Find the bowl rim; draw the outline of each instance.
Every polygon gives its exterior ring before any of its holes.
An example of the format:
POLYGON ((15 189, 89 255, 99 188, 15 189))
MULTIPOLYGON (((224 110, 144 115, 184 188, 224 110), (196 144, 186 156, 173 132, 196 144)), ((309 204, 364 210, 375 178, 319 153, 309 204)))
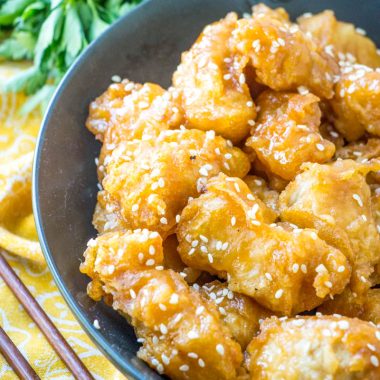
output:
POLYGON ((112 349, 107 341, 103 336, 87 319, 71 293, 64 284, 51 252, 47 243, 47 239, 42 224, 42 220, 39 197, 39 184, 38 179, 40 171, 40 165, 45 133, 59 98, 77 69, 107 37, 111 33, 121 25, 126 22, 128 18, 133 17, 136 12, 161 0, 143 0, 142 2, 110 26, 95 40, 85 49, 72 65, 62 79, 49 102, 47 109, 42 120, 35 147, 32 175, 32 199, 33 213, 39 242, 44 256, 55 283, 74 316, 86 334, 103 354, 124 374, 128 375, 132 379, 143 380, 141 373, 135 366, 122 358, 122 356, 112 349))

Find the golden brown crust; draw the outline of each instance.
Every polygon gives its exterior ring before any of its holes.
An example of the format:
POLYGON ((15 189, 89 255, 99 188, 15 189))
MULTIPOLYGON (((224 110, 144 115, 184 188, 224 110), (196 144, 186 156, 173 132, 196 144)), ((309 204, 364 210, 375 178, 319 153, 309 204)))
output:
POLYGON ((81 266, 81 271, 92 278, 90 296, 99 300, 99 293, 111 295, 113 307, 129 317, 142 344, 138 356, 147 362, 150 366, 174 379, 236 379, 241 370, 242 354, 239 344, 233 340, 229 331, 221 319, 213 303, 207 301, 185 283, 180 275, 170 270, 161 270, 157 265, 163 264, 162 240, 158 233, 145 230, 124 233, 114 232, 101 235, 95 240, 91 240, 85 254, 85 261, 81 266))
POLYGON ((338 21, 335 17, 334 12, 330 10, 327 10, 312 16, 300 17, 297 21, 303 31, 311 33, 314 38, 326 52, 328 54, 334 57, 337 61, 343 58, 342 53, 347 58, 354 60, 358 63, 375 68, 380 66, 380 55, 377 51, 376 46, 371 39, 359 33, 353 24, 338 21))
POLYGON ((379 378, 380 374, 379 360, 380 346, 380 331, 375 327, 364 321, 339 317, 302 317, 295 319, 280 319, 273 317, 262 322, 260 334, 252 340, 247 350, 248 356, 247 365, 250 371, 250 379, 254 380, 275 379, 292 380, 303 379, 307 380, 318 379, 363 379, 374 380, 379 378))
POLYGON ((318 98, 311 94, 303 95, 292 93, 280 93, 272 91, 266 91, 257 98, 257 103, 260 108, 256 125, 252 128, 251 135, 246 144, 255 151, 258 159, 266 171, 287 180, 292 180, 299 171, 301 166, 305 162, 314 162, 323 163, 329 161, 334 154, 335 150, 334 144, 322 138, 318 130, 321 114, 318 104, 318 98))
POLYGON ((380 262, 380 240, 373 214, 371 203, 371 192, 365 177, 370 171, 376 171, 380 169, 380 164, 377 160, 369 163, 357 163, 351 160, 341 160, 327 165, 305 164, 303 173, 299 174, 280 196, 280 202, 281 218, 303 227, 316 228, 325 240, 342 251, 346 255, 353 265, 353 277, 351 281, 351 287, 355 292, 360 293, 367 290, 371 284, 369 279, 374 271, 374 266, 380 262))
POLYGON ((238 20, 231 43, 236 53, 248 57, 256 72, 256 80, 276 91, 294 91, 302 85, 321 98, 331 98, 333 94, 333 77, 339 73, 338 66, 332 57, 326 54, 311 38, 301 31, 298 25, 289 22, 283 10, 272 10, 262 5, 258 8, 254 7, 252 17, 238 20))
POLYGON ((249 134, 250 122, 255 119, 256 113, 245 78, 244 70, 247 59, 242 56, 234 56, 231 52, 229 46, 230 35, 236 25, 237 17, 236 13, 231 13, 225 18, 206 27, 190 50, 182 54, 182 60, 173 76, 173 83, 180 96, 184 113, 188 127, 204 130, 214 130, 218 134, 236 143, 240 141, 249 134))
POLYGON ((177 232, 179 243, 179 252, 183 261, 190 266, 226 277, 230 289, 252 297, 263 306, 288 315, 311 309, 321 304, 326 296, 341 293, 349 280, 350 266, 343 254, 320 239, 314 230, 286 230, 282 226, 273 224, 272 214, 267 212, 267 206, 251 193, 244 181, 221 174, 208 182, 206 193, 191 201, 183 210, 177 232), (339 266, 345 270, 339 271, 339 266))

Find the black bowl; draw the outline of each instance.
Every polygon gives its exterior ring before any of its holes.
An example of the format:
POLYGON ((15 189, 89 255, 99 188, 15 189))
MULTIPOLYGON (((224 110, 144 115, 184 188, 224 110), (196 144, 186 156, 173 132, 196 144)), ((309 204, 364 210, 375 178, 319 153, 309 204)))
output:
MULTIPOLYGON (((104 353, 126 374, 137 379, 157 379, 161 378, 136 357, 138 346, 132 329, 122 317, 102 303, 95 303, 86 296, 87 279, 78 269, 87 241, 96 234, 91 221, 96 200, 97 180, 94 160, 99 151, 99 145, 84 126, 89 103, 106 89, 115 74, 140 82, 152 81, 164 86, 170 85, 171 76, 180 58, 180 53, 189 47, 205 25, 224 16, 228 12, 234 10, 241 14, 250 11, 250 7, 258 1, 238 0, 149 0, 120 20, 91 45, 73 66, 62 82, 51 103, 43 124, 39 138, 35 157, 33 194, 34 209, 40 242, 51 271, 60 290, 79 322, 104 353), (100 330, 95 329, 93 325, 94 318, 100 321, 100 330)), ((380 0, 368 0, 361 2, 354 0, 298 0, 276 1, 263 1, 272 7, 283 6, 295 17, 305 12, 315 12, 330 8, 336 12, 338 18, 355 23, 359 27, 366 29, 369 35, 379 43, 380 33, 378 19, 380 7, 380 0)))

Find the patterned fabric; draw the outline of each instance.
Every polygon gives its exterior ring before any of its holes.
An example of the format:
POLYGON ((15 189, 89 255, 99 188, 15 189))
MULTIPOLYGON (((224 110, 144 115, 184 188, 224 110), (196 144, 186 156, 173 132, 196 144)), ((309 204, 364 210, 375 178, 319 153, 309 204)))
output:
MULTIPOLYGON (((125 379, 94 345, 81 328, 68 308, 55 285, 45 264, 37 238, 32 214, 31 195, 31 175, 34 146, 41 120, 40 112, 38 110, 28 115, 21 115, 18 111, 26 99, 20 94, 0 94, 0 246, 14 255, 5 255, 8 261, 70 344, 92 373, 96 379, 125 379)), ((42 379, 74 379, 33 322, 4 283, 0 279, 0 321, 1 325, 42 379)), ((0 81, 13 75, 20 70, 25 69, 25 65, 10 65, 0 64, 0 81)), ((18 379, 0 354, 0 379, 18 379)))

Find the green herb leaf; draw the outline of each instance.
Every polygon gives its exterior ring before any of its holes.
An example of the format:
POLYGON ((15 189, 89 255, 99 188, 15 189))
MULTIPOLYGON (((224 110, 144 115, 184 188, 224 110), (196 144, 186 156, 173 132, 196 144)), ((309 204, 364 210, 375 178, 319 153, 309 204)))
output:
POLYGON ((35 42, 34 36, 28 32, 21 32, 14 33, 13 36, 3 41, 0 45, 0 57, 9 60, 16 60, 14 61, 23 60, 29 60, 33 58, 35 42))
POLYGON ((0 12, 0 25, 7 26, 11 25, 15 20, 24 10, 27 6, 33 2, 33 0, 7 0, 6 2, 1 5, 0 12))

